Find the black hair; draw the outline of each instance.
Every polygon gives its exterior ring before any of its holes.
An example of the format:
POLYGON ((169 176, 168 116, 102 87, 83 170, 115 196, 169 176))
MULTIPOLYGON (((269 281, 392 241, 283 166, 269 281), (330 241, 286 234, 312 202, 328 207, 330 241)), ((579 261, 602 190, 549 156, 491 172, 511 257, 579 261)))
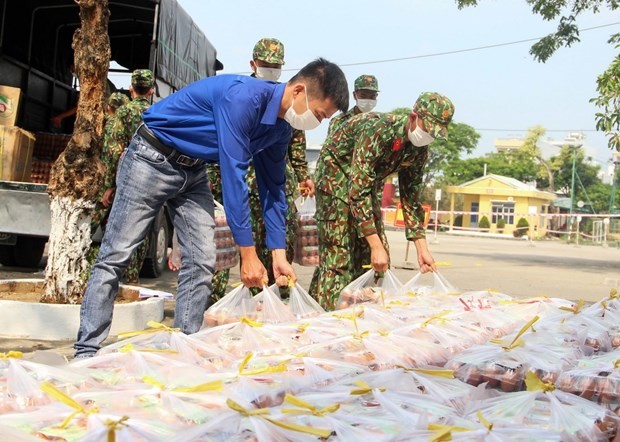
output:
POLYGON ((348 110, 349 104, 349 95, 348 86, 345 75, 338 65, 323 58, 319 58, 309 63, 298 72, 294 77, 289 80, 291 84, 303 81, 308 89, 309 94, 317 97, 320 99, 330 98, 339 110, 344 113, 348 110))

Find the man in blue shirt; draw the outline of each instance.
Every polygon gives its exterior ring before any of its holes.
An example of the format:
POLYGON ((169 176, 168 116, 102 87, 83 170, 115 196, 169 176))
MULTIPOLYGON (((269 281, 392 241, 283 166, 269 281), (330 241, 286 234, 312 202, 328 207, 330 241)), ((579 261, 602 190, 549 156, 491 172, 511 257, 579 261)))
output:
POLYGON ((174 326, 189 334, 200 330, 204 312, 208 306, 215 261, 213 202, 204 167, 205 162, 219 162, 221 167, 223 198, 228 222, 240 250, 242 282, 249 287, 262 286, 267 280, 267 271, 258 258, 253 242, 249 219, 248 192, 245 175, 250 160, 254 161, 267 234, 267 245, 272 251, 274 276, 296 279, 296 275, 285 254, 285 175, 286 153, 292 127, 303 130, 315 129, 323 119, 331 117, 337 110, 346 111, 348 107, 348 88, 344 74, 337 65, 323 59, 317 59, 306 66, 286 84, 278 84, 240 75, 223 75, 200 80, 157 103, 143 114, 144 124, 140 126, 119 162, 116 184, 116 195, 97 261, 93 266, 82 305, 75 357, 93 357, 109 333, 114 300, 118 291, 120 277, 133 251, 141 242, 163 204, 167 203, 178 238, 182 262, 176 299, 174 326))

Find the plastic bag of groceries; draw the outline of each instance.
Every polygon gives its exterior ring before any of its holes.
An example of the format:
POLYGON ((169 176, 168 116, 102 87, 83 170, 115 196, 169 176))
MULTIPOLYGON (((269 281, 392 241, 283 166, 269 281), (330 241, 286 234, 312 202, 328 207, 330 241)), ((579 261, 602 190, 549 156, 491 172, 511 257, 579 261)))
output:
POLYGON ((309 295, 307 291, 300 286, 298 282, 295 285, 291 287, 288 305, 293 316, 298 319, 308 318, 318 316, 326 311, 309 295))
POLYGON ((192 335, 187 335, 172 329, 164 329, 158 330, 148 329, 150 333, 138 332, 118 335, 122 340, 104 347, 99 351, 99 355, 118 352, 126 352, 130 350, 143 351, 164 354, 170 359, 196 365, 207 371, 215 371, 231 361, 231 356, 215 345, 195 339, 192 335))
POLYGON ((306 197, 300 196, 295 202, 298 212, 295 253, 294 256, 294 262, 304 266, 317 266, 319 263, 318 246, 319 245, 317 224, 315 216, 316 208, 316 201, 314 197, 306 197))
POLYGON ((82 374, 60 367, 54 367, 17 358, 8 358, 8 367, 4 375, 4 382, 0 381, 0 398, 4 393, 13 400, 0 408, 4 412, 28 410, 49 403, 51 399, 39 388, 43 382, 52 382, 66 394, 72 394, 91 383, 91 379, 82 374))
POLYGON ((244 285, 239 285, 214 304, 208 308, 204 314, 204 326, 210 327, 237 322, 243 317, 250 317, 252 298, 249 288, 244 285))
POLYGON ((409 294, 428 295, 432 294, 436 295, 449 294, 458 294, 459 290, 453 285, 442 275, 438 271, 430 273, 433 279, 432 285, 427 284, 423 284, 425 278, 423 273, 419 272, 402 286, 399 294, 404 295, 409 294))
POLYGON ((262 291, 251 299, 250 310, 252 314, 252 318, 259 322, 264 323, 275 324, 295 321, 295 318, 286 304, 284 304, 279 295, 279 287, 275 284, 269 287, 264 286, 262 291))
POLYGON ((385 272, 383 277, 379 277, 376 273, 374 269, 370 269, 343 289, 337 301, 337 309, 345 309, 352 305, 368 302, 384 304, 386 296, 393 296, 401 290, 402 284, 390 269, 385 272))
POLYGON ((572 369, 561 373, 556 383, 557 388, 568 393, 572 393, 585 399, 604 404, 613 408, 617 406, 620 400, 620 362, 615 360, 615 363, 611 362, 603 363, 596 367, 572 369))
POLYGON ((169 440, 183 428, 180 419, 176 427, 169 422, 165 423, 155 419, 142 419, 130 418, 117 413, 115 414, 92 414, 88 416, 87 433, 80 440, 84 442, 96 442, 104 440, 111 440, 121 442, 126 442, 140 440, 169 440))
MULTIPOLYGON (((214 235, 214 239, 216 254, 215 270, 218 271, 233 267, 239 263, 239 253, 230 229, 227 223, 225 212, 223 207, 219 202, 214 201, 215 205, 214 216, 215 224, 214 235)), ((169 268, 174 271, 178 271, 182 265, 181 253, 177 235, 175 230, 172 240, 172 251, 169 257, 168 264, 169 268)))

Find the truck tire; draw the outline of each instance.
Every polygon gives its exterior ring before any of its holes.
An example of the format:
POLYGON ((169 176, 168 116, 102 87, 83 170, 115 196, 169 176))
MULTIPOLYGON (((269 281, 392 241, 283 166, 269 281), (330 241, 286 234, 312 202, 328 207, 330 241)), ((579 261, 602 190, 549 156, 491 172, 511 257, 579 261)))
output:
POLYGON ((150 245, 140 273, 140 277, 151 278, 158 278, 164 271, 167 265, 167 260, 168 246, 170 243, 170 232, 163 209, 162 209, 155 223, 155 227, 150 233, 150 245))
POLYGON ((33 268, 38 267, 41 261, 48 238, 30 237, 21 236, 17 238, 17 244, 13 247, 13 251, 15 266, 20 267, 26 267, 33 268))
POLYGON ((7 267, 13 267, 17 264, 15 262, 14 251, 15 246, 11 245, 0 245, 0 264, 7 267))

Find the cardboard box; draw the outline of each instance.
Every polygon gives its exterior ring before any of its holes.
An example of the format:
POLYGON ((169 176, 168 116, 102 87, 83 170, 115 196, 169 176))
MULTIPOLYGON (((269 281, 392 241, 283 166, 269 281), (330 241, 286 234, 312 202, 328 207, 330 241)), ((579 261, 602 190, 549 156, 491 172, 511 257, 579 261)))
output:
POLYGON ((0 126, 0 179, 3 180, 13 181, 30 182, 31 172, 32 153, 35 142, 35 137, 33 134, 15 126, 0 126))
POLYGON ((11 126, 15 125, 18 112, 21 90, 18 88, 8 86, 0 85, 0 125, 11 126))

